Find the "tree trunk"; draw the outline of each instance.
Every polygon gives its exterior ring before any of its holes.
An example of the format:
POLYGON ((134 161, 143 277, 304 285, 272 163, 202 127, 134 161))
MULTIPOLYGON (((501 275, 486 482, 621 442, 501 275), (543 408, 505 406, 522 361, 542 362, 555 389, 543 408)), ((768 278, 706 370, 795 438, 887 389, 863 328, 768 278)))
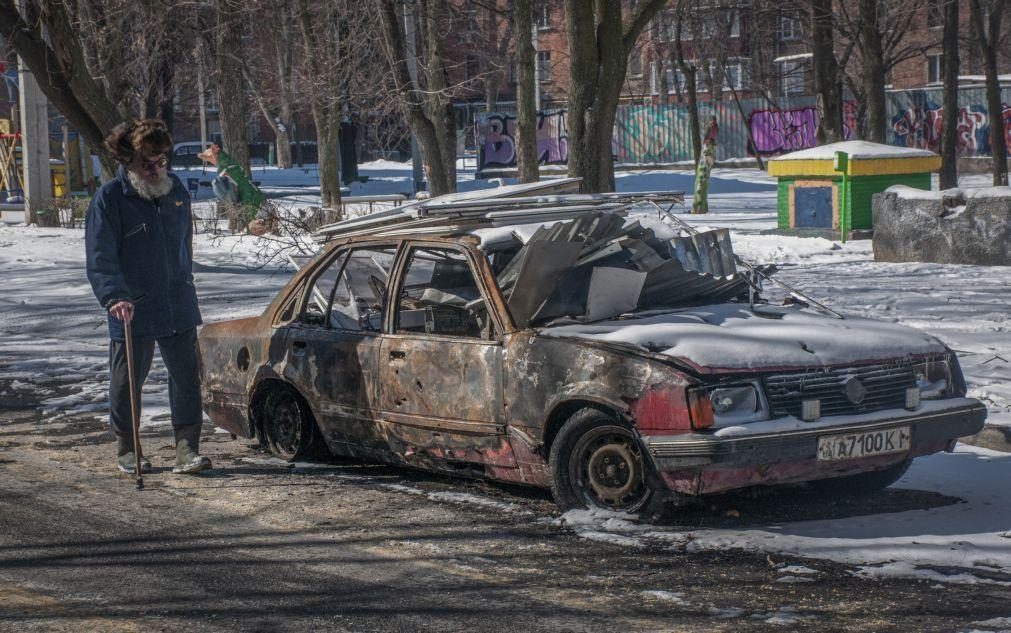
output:
POLYGON ((960 65, 958 36, 959 26, 959 9, 957 0, 945 0, 945 10, 943 38, 944 83, 943 92, 943 114, 941 148, 942 162, 939 175, 939 184, 941 190, 957 187, 957 147, 958 99, 958 74, 960 65))
POLYGON ((976 40, 984 63, 987 107, 990 132, 991 153, 993 164, 992 169, 994 186, 1008 186, 1007 148, 997 65, 997 57, 1005 0, 998 0, 989 3, 989 18, 985 23, 982 4, 988 0, 971 0, 971 8, 970 15, 977 34, 976 40))
POLYGON ((425 96, 425 109, 435 128, 436 151, 434 161, 425 160, 434 196, 437 187, 443 193, 456 192, 456 131, 454 111, 448 93, 449 84, 443 51, 443 44, 439 30, 446 18, 446 0, 427 0, 421 3, 421 30, 423 41, 424 76, 427 89, 425 96))
MULTIPOLYGON (((688 9, 686 0, 679 0, 676 10, 675 41, 674 51, 676 63, 684 79, 689 120, 693 161, 697 167, 701 157, 702 147, 700 118, 698 109, 697 78, 698 68, 693 64, 688 63, 684 56, 683 32, 684 22, 688 9)), ((680 96, 681 88, 676 83, 676 88, 680 96)))
POLYGON ((441 1, 421 2, 422 16, 421 23, 423 35, 426 89, 422 92, 410 76, 403 22, 404 16, 401 3, 395 0, 380 0, 383 46, 391 71, 397 97, 409 124, 418 141, 429 183, 429 191, 435 196, 456 192, 455 123, 451 105, 439 89, 446 86, 445 67, 437 30, 443 9, 441 1))
POLYGON ((291 146, 290 123, 286 123, 282 122, 281 126, 276 130, 275 135, 276 151, 275 156, 278 168, 283 169, 291 168, 293 163, 292 157, 291 146))
POLYGON ((216 28, 216 49, 215 54, 217 74, 216 82, 218 94, 219 114, 222 131, 223 148, 249 174, 249 156, 248 135, 242 64, 242 5, 236 0, 215 0, 216 28))
POLYGON ((859 35, 861 42, 862 82, 866 108, 865 139, 877 143, 885 143, 886 121, 885 86, 885 63, 879 24, 879 0, 860 0, 859 35))
MULTIPOLYGON (((57 51, 50 47, 37 26, 39 21, 33 18, 30 23, 22 17, 12 0, 0 0, 0 24, 9 25, 4 31, 3 35, 35 76, 40 88, 49 100, 87 141, 101 161, 104 172, 114 173, 117 165, 115 158, 104 147, 104 137, 119 121, 117 109, 105 94, 102 88, 82 66, 84 58, 79 48, 57 51)), ((47 14, 47 29, 61 29, 60 25, 50 21, 54 16, 47 14)), ((61 21, 60 24, 69 25, 69 20, 61 21)))
MULTIPOLYGON (((317 130, 318 165, 320 184, 321 205, 325 208, 336 210, 340 209, 341 201, 340 187, 339 138, 340 117, 338 108, 325 108, 321 106, 313 107, 314 120, 317 130)), ((332 217, 329 221, 337 221, 340 217, 332 217)))
POLYGON ((812 45, 815 95, 820 118, 816 134, 819 145, 842 141, 842 112, 838 66, 834 51, 832 0, 810 0, 811 35, 812 45))
POLYGON ((516 154, 520 182, 525 183, 539 181, 539 171, 536 141, 537 115, 535 98, 536 86, 536 53, 531 36, 533 25, 532 0, 516 0, 513 5, 514 32, 516 33, 516 66, 517 74, 516 97, 517 101, 516 154))

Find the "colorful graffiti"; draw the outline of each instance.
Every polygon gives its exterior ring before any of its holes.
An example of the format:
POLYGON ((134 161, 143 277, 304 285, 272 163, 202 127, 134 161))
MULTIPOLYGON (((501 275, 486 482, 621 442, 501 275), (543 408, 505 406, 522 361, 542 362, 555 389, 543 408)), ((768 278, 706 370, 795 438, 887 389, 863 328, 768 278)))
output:
MULTIPOLYGON (((943 123, 944 107, 927 100, 922 107, 909 107, 901 110, 892 117, 893 144, 902 146, 940 151, 943 123)), ((991 150, 989 135, 990 131, 987 109, 984 105, 974 104, 966 107, 961 107, 957 116, 956 153, 963 156, 988 154, 991 150)), ((1009 148, 1011 146, 1011 105, 1002 104, 1002 117, 1009 148)))
POLYGON ((668 106, 625 106, 620 108, 616 118, 614 134, 612 138, 612 153, 618 161, 628 163, 668 163, 691 160, 692 156, 690 144, 686 142, 690 137, 690 124, 687 109, 668 106))
MULTIPOLYGON (((762 156, 775 155, 817 146, 816 134, 820 118, 814 105, 785 109, 757 109, 750 112, 747 119, 753 142, 749 150, 749 155, 757 154, 762 156)), ((856 113, 856 102, 846 100, 843 104, 843 138, 847 141, 852 135, 857 126, 856 113)))
MULTIPOLYGON (((716 116, 720 129, 717 150, 717 161, 756 155, 768 156, 815 146, 818 118, 813 97, 795 97, 781 100, 773 109, 765 99, 742 100, 740 107, 734 102, 706 102, 700 104, 700 119, 716 116)), ((667 164, 692 160, 690 127, 687 107, 676 104, 619 106, 616 116, 611 149, 616 160, 623 163, 667 164)), ((887 97, 887 115, 890 122, 889 143, 939 151, 943 110, 935 103, 941 99, 939 89, 890 92, 887 97)), ((511 113, 479 114, 477 122, 480 169, 515 167, 515 115, 511 113)), ((554 110, 538 114, 537 151, 541 164, 564 164, 567 159, 567 142, 564 110, 554 110)), ((959 154, 982 156, 989 155, 989 121, 985 106, 969 105, 959 110, 959 154)), ((848 99, 843 105, 843 138, 858 138, 857 102, 848 99)), ((1011 89, 1004 89, 1002 111, 1009 148, 1011 139, 1011 89)), ((979 88, 966 88, 959 91, 962 104, 985 103, 985 93, 979 88)))
MULTIPOLYGON (((516 163, 516 116, 512 114, 493 113, 480 116, 477 122, 479 138, 479 164, 481 169, 491 168, 514 167, 516 163)), ((568 158, 566 127, 564 110, 537 113, 537 155, 540 164, 564 164, 568 158)))

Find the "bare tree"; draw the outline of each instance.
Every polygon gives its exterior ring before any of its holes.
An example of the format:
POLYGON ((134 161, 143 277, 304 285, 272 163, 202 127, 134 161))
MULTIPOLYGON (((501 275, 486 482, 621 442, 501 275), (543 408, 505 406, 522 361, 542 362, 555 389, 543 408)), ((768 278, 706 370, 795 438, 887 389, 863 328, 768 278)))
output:
POLYGON ((515 61, 517 73, 516 93, 517 109, 517 127, 516 152, 520 183, 535 182, 539 180, 539 171, 536 140, 537 116, 535 97, 536 85, 536 52, 532 42, 533 24, 533 4, 531 0, 516 0, 513 5, 513 21, 516 38, 516 50, 515 61))
MULTIPOLYGON (((678 0, 676 5, 675 18, 673 52, 676 64, 679 69, 684 80, 684 89, 688 107, 693 160, 697 164, 701 156, 702 146, 700 120, 698 106, 698 68, 696 64, 686 59, 684 36, 687 21, 689 29, 696 29, 693 18, 694 14, 689 0, 678 0)), ((681 87, 674 82, 680 92, 681 87)))
POLYGON ((383 45, 398 103, 419 142, 431 193, 437 195, 454 192, 456 188, 456 134, 446 60, 443 50, 443 31, 449 22, 445 19, 448 14, 446 0, 417 0, 405 3, 394 0, 376 0, 382 25, 383 45), (411 76, 407 37, 404 28, 405 20, 417 25, 416 56, 419 68, 416 79, 411 76))
POLYGON ((352 13, 350 7, 344 2, 313 3, 308 0, 298 0, 298 21, 305 51, 304 60, 312 114, 316 129, 319 177, 322 203, 323 207, 336 210, 340 208, 340 184, 339 135, 342 110, 342 92, 346 83, 346 77, 342 72, 343 66, 355 63, 349 52, 355 37, 352 33, 352 13))
POLYGON ((243 25, 246 17, 243 11, 245 5, 239 0, 215 0, 215 19, 216 47, 215 51, 216 81, 223 147, 244 170, 249 174, 249 146, 246 101, 242 71, 242 63, 243 25))
POLYGON ((244 56, 243 74, 250 92, 260 112, 275 136, 277 166, 283 169, 291 167, 292 163, 290 133, 294 117, 293 112, 294 97, 293 93, 296 29, 291 4, 280 0, 260 0, 251 7, 255 12, 272 15, 272 20, 255 22, 253 28, 257 35, 253 41, 262 43, 258 54, 244 56))
POLYGON ((958 91, 958 75, 960 66, 959 45, 959 9, 957 0, 944 0, 943 53, 943 114, 941 148, 942 162, 939 175, 939 185, 941 190, 957 187, 957 153, 958 91))
POLYGON ((810 15, 815 97, 819 116, 819 123, 816 135, 819 144, 833 143, 842 140, 842 110, 839 66, 834 51, 834 21, 832 9, 832 0, 810 0, 810 15))
MULTIPOLYGON (((122 119, 138 114, 164 115, 173 94, 171 69, 167 61, 179 51, 170 47, 163 35, 170 20, 161 6, 97 1, 32 0, 23 2, 20 12, 14 0, 0 0, 0 32, 32 72, 41 90, 82 136, 98 157, 107 173, 115 171, 116 161, 102 146, 104 135, 122 119), (147 30, 139 29, 138 24, 146 24, 147 30)), ((188 31, 177 28, 176 37, 188 31)))
MULTIPOLYGON (((479 62, 480 78, 485 96, 486 112, 496 112, 498 93, 505 80, 509 65, 509 51, 512 46, 513 32, 513 25, 507 10, 493 0, 468 0, 474 7, 479 23, 476 29, 481 38, 476 46, 470 43, 468 56, 475 56, 479 62)), ((473 36, 469 40, 473 42, 473 36)))
POLYGON ((985 72, 987 110, 989 114, 990 141, 993 164, 993 186, 1008 186, 1007 146, 1002 111, 1000 87, 997 66, 998 51, 1003 42, 1002 33, 1003 14, 1007 0, 970 0, 970 18, 985 72))
POLYGON ((621 3, 613 1, 564 0, 565 20, 568 38, 570 86, 567 105, 568 169, 569 176, 582 177, 584 189, 591 192, 614 191, 614 172, 611 154, 611 140, 619 96, 625 78, 629 56, 641 32, 665 4, 666 0, 644 0, 636 4, 626 23, 623 17, 621 3))
POLYGON ((921 55, 933 42, 909 37, 921 4, 921 0, 859 0, 856 13, 852 9, 851 3, 843 2, 837 3, 836 27, 844 51, 839 56, 839 66, 845 73, 845 80, 858 103, 863 137, 871 142, 886 143, 886 122, 885 84, 888 72, 900 63, 921 55), (855 53, 858 63, 848 63, 850 56, 855 53))

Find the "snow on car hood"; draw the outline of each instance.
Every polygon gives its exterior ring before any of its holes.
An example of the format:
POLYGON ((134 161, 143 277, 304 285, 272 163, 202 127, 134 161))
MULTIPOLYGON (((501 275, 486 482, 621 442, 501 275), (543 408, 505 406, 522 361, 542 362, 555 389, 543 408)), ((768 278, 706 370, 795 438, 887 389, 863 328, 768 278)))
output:
POLYGON ((827 366, 943 352, 945 347, 932 336, 906 326, 858 317, 839 319, 806 308, 758 306, 754 312, 749 305, 724 304, 692 308, 637 318, 550 326, 538 329, 540 335, 630 344, 682 360, 701 369, 720 370, 827 366))

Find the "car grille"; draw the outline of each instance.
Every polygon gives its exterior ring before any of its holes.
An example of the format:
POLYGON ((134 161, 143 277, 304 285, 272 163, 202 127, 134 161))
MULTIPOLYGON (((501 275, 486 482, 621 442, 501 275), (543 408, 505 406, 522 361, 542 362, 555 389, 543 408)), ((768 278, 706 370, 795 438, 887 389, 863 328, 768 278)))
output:
POLYGON ((910 363, 895 363, 815 370, 799 373, 771 375, 765 378, 766 392, 773 417, 786 415, 801 416, 802 400, 820 399, 822 416, 869 412, 892 408, 901 408, 905 406, 905 389, 915 386, 915 380, 910 363), (851 377, 856 377, 866 389, 866 395, 859 404, 852 404, 845 394, 844 383, 851 377))

